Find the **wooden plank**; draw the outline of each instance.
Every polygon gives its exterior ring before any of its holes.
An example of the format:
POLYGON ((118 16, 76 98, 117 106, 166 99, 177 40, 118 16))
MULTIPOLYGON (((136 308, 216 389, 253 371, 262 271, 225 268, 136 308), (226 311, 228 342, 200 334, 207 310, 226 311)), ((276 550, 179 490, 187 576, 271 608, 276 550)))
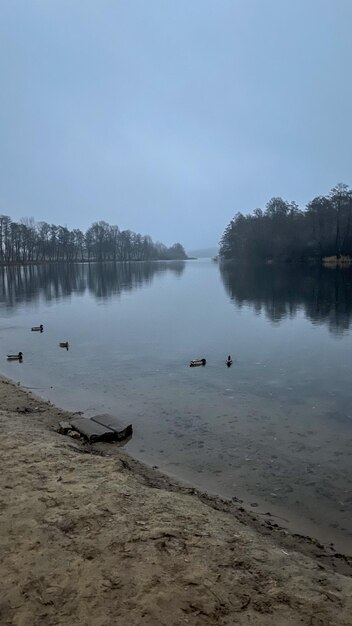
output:
POLYGON ((117 436, 117 440, 121 441, 131 436, 133 431, 131 424, 125 426, 122 424, 120 419, 116 417, 109 414, 101 414, 103 415, 92 416, 91 420, 101 425, 114 431, 117 436))
POLYGON ((119 431, 124 429, 125 427, 120 420, 116 417, 110 414, 100 414, 92 417, 90 419, 97 423, 102 425, 113 430, 119 431))
POLYGON ((98 441, 112 441, 117 440, 117 435, 115 431, 102 425, 87 418, 79 417, 72 420, 71 423, 72 428, 77 431, 84 436, 87 440, 91 442, 98 441))

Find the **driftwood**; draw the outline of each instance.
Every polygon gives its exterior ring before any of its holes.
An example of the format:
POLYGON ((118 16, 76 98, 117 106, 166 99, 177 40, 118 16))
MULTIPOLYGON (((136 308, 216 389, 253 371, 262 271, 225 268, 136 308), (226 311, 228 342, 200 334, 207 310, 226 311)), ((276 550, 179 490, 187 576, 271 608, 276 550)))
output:
POLYGON ((92 421, 113 431, 116 435, 116 441, 122 441, 129 437, 131 437, 133 432, 132 423, 124 427, 119 419, 114 416, 107 414, 102 414, 91 418, 92 421))
POLYGON ((59 425, 58 431, 64 434, 69 434, 70 429, 76 431, 85 439, 91 443, 102 441, 108 442, 123 441, 132 436, 133 429, 131 424, 127 426, 122 426, 120 422, 113 416, 106 414, 102 415, 99 415, 92 418, 79 417, 72 419, 70 423, 62 422, 59 425))

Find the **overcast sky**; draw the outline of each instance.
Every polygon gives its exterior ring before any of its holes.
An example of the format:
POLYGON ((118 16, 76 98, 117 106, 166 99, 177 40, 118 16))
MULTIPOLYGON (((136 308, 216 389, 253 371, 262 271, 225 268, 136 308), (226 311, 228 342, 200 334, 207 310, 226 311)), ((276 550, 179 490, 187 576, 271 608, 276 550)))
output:
POLYGON ((352 0, 0 0, 0 212, 17 219, 25 216, 85 229, 91 222, 102 219, 170 244, 178 240, 188 249, 216 245, 227 223, 238 210, 249 212, 278 194, 303 206, 310 198, 326 192, 339 181, 352 185, 352 0))

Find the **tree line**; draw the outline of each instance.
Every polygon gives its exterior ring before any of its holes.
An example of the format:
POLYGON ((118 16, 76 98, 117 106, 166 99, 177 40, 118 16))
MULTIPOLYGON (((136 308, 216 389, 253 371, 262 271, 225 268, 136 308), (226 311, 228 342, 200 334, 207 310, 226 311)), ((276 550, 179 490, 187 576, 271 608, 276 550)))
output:
POLYGON ((187 256, 182 245, 178 243, 168 247, 161 243, 155 242, 149 237, 127 230, 120 230, 118 226, 109 224, 104 221, 95 222, 84 232, 79 229, 70 230, 65 226, 50 224, 43 221, 35 223, 33 219, 23 219, 19 223, 12 221, 10 217, 5 215, 0 215, 0 264, 51 262, 120 261, 185 260, 187 256))
POLYGON ((303 210, 294 202, 288 202, 279 197, 272 198, 267 204, 264 210, 257 208, 250 214, 237 213, 226 228, 221 240, 219 254, 222 259, 233 259, 246 261, 265 262, 274 261, 297 262, 322 261, 326 257, 333 257, 337 260, 352 256, 352 191, 347 185, 340 183, 326 196, 318 196, 311 200, 303 210))

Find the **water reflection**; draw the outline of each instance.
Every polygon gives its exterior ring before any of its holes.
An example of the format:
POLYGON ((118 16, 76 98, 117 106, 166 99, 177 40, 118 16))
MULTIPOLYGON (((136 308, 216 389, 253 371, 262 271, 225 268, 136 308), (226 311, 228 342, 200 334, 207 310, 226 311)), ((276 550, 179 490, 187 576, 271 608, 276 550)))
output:
POLYGON ((115 263, 63 264, 4 267, 0 268, 0 305, 4 303, 8 307, 12 308, 24 302, 34 301, 43 298, 47 301, 58 300, 69 297, 73 293, 82 295, 88 291, 98 299, 107 299, 152 283, 155 276, 166 272, 171 272, 181 276, 185 267, 185 263, 181 261, 170 261, 172 262, 115 263))
POLYGON ((245 305, 251 305, 258 314, 263 311, 272 322, 279 322, 284 318, 296 316, 297 312, 303 310, 307 318, 314 323, 325 323, 334 334, 339 334, 350 328, 352 315, 352 269, 331 269, 320 267, 306 267, 242 266, 235 266, 231 264, 222 264, 220 268, 221 276, 226 289, 232 299, 239 308, 245 305))

